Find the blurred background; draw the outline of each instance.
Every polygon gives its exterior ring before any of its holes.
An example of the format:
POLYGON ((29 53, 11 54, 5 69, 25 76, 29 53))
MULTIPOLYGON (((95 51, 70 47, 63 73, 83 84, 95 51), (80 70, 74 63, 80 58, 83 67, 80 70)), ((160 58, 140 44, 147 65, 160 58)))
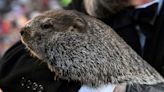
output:
POLYGON ((20 39, 20 37, 19 32, 21 27, 24 26, 27 21, 33 17, 44 11, 52 9, 60 9, 65 7, 72 1, 70 0, 0 0, 0 57, 2 56, 7 49, 20 39))

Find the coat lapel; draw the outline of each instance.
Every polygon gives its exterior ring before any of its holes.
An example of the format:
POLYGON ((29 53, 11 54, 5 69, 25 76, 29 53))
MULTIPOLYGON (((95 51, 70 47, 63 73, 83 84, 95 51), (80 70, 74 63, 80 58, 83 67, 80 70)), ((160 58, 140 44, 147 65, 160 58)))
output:
POLYGON ((164 58, 164 1, 163 3, 163 7, 162 5, 161 11, 158 17, 157 18, 156 22, 155 23, 155 31, 154 29, 155 33, 152 39, 152 42, 148 45, 150 45, 145 52, 145 56, 144 57, 146 61, 147 61, 160 72, 162 72, 161 69, 162 65, 163 67, 164 61, 163 62, 164 58))

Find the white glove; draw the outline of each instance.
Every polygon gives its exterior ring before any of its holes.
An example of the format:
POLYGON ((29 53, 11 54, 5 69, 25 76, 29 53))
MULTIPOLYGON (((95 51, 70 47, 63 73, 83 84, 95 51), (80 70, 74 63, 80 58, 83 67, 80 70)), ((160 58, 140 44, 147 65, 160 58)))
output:
POLYGON ((124 84, 119 85, 115 85, 107 84, 109 85, 105 85, 95 88, 84 85, 82 86, 78 92, 125 92, 126 85, 124 84))

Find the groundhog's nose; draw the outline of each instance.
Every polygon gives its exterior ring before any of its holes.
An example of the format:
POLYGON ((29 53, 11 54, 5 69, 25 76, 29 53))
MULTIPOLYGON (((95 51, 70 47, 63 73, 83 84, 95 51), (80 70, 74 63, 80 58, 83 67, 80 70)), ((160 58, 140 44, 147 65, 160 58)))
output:
POLYGON ((22 35, 24 35, 25 31, 23 30, 19 33, 22 35))
POLYGON ((29 30, 30 32, 31 26, 31 21, 29 20, 21 30, 20 33, 21 35, 25 35, 29 30))
POLYGON ((27 31, 31 30, 30 29, 27 25, 25 28, 24 26, 20 32, 21 35, 26 35, 24 34, 28 32, 27 31))

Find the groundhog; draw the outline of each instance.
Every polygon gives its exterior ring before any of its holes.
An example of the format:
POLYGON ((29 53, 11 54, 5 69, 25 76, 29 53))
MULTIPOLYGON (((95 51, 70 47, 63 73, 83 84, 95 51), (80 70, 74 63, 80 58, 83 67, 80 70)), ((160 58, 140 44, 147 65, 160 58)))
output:
POLYGON ((48 11, 32 19, 22 28, 21 35, 22 41, 27 47, 31 53, 42 61, 48 64, 50 70, 55 73, 55 79, 60 79, 80 81, 83 84, 96 87, 101 85, 110 84, 130 83, 149 84, 154 84, 159 83, 164 81, 160 74, 147 63, 138 55, 133 51, 131 47, 127 45, 125 41, 114 32, 113 29, 99 20, 89 16, 83 14, 76 11, 64 10, 55 10, 51 11, 48 11))

